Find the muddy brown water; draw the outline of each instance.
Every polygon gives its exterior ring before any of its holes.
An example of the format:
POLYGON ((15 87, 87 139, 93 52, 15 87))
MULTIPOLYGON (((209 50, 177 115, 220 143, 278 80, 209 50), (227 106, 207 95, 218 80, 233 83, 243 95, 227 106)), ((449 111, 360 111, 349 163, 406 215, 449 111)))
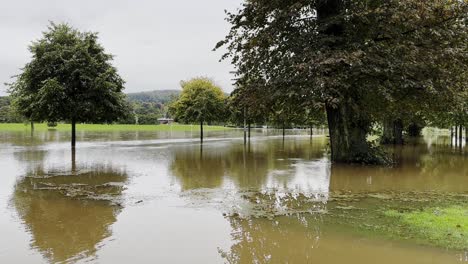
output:
MULTIPOLYGON (((468 155, 466 150, 448 146, 446 137, 432 134, 401 147, 387 150, 400 162, 394 167, 380 167, 331 164, 328 157, 327 137, 318 134, 311 138, 301 131, 290 131, 284 140, 272 131, 256 130, 249 144, 244 145, 241 131, 210 132, 202 148, 192 133, 120 132, 80 132, 78 147, 73 154, 69 147, 69 133, 51 130, 47 132, 0 132, 0 263, 468 263, 468 253, 361 231, 345 210, 357 207, 370 211, 382 205, 393 207, 413 201, 431 205, 437 197, 464 197, 468 192, 468 155)), ((372 212, 357 222, 361 225, 371 218, 372 212)))

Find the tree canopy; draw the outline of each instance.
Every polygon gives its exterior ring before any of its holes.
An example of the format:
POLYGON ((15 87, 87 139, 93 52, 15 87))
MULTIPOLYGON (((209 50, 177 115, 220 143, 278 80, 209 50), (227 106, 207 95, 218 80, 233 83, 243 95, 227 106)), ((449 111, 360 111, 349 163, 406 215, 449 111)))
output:
POLYGON ((223 58, 232 58, 240 82, 255 79, 263 79, 265 93, 278 104, 301 105, 308 108, 322 106, 326 109, 331 143, 333 161, 356 162, 382 162, 378 152, 365 140, 374 123, 384 118, 390 109, 403 109, 407 105, 414 106, 407 111, 423 111, 429 109, 434 112, 443 112, 446 104, 467 90, 467 54, 468 32, 466 27, 468 10, 466 1, 366 0, 347 1, 343 0, 248 0, 237 13, 229 13, 227 19, 233 25, 225 40, 218 43, 217 47, 226 45, 229 51, 223 58))
POLYGON ((225 103, 226 97, 220 87, 216 85, 213 81, 207 78, 200 77, 198 78, 194 78, 190 80, 181 82, 182 91, 178 99, 170 106, 170 110, 176 120, 187 123, 204 122, 213 122, 222 120, 225 114, 225 103))
POLYGON ((221 88, 215 84, 212 80, 202 77, 198 77, 190 80, 181 82, 182 91, 178 99, 172 103, 169 109, 176 121, 180 121, 186 123, 193 123, 197 122, 200 123, 201 135, 201 140, 203 140, 203 123, 206 122, 223 121, 226 117, 226 97, 221 88))
POLYGON ((33 42, 29 47, 32 57, 31 61, 26 64, 11 86, 10 91, 13 98, 13 103, 19 113, 32 121, 47 121, 51 122, 64 121, 72 123, 72 143, 74 146, 74 126, 76 122, 111 122, 121 117, 127 113, 128 105, 123 94, 124 82, 117 72, 116 68, 111 63, 113 56, 105 52, 103 47, 98 41, 98 34, 91 32, 81 32, 65 24, 57 24, 51 23, 47 30, 43 34, 42 38, 33 42))

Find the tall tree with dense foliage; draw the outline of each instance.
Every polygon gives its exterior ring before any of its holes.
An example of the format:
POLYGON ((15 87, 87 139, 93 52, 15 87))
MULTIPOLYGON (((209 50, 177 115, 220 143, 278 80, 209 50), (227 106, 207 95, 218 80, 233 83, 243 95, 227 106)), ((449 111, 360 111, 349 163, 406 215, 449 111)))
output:
POLYGON ((200 123, 200 138, 203 142, 203 124, 206 122, 210 122, 221 121, 226 118, 226 97, 220 87, 216 85, 213 81, 207 78, 199 77, 201 78, 194 78, 188 81, 182 81, 181 83, 182 91, 178 99, 172 103, 169 109, 175 120, 187 123, 200 123))
POLYGON ((32 43, 29 47, 32 57, 31 61, 25 65, 10 89, 14 105, 21 114, 32 121, 45 121, 52 122, 63 121, 70 122, 72 127, 72 134, 71 141, 72 147, 76 146, 76 123, 83 122, 111 122, 124 115, 127 111, 128 106, 123 92, 124 82, 117 72, 116 68, 111 63, 113 56, 105 52, 103 47, 98 41, 98 34, 91 32, 81 32, 65 24, 57 24, 51 23, 47 30, 43 34, 42 38, 32 43))
POLYGON ((260 76, 267 81, 268 94, 282 93, 285 99, 291 97, 317 104, 323 104, 326 111, 330 135, 331 157, 333 161, 346 162, 381 163, 386 161, 380 151, 367 141, 367 136, 371 131, 374 123, 381 119, 389 105, 398 105, 398 98, 406 98, 415 104, 434 105, 439 108, 441 102, 453 97, 467 87, 466 78, 462 80, 463 73, 467 71, 467 54, 468 32, 466 25, 468 10, 466 1, 370 0, 247 0, 238 12, 228 14, 227 20, 233 25, 225 40, 218 43, 217 47, 226 45, 229 51, 223 58, 230 57, 236 67, 239 78, 251 79, 260 76))

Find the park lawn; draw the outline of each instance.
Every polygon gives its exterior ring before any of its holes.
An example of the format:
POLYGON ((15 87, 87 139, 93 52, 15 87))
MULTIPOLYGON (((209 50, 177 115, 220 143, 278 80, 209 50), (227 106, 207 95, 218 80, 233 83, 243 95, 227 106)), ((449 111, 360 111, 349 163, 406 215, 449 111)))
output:
POLYGON ((443 208, 428 208, 419 211, 401 212, 394 210, 389 210, 385 212, 385 216, 394 218, 405 227, 405 235, 409 235, 422 241, 434 245, 449 248, 463 250, 468 249, 468 206, 450 206, 443 208))
MULTIPOLYGON (((103 124, 77 124, 77 131, 94 131, 98 132, 115 131, 182 131, 199 131, 199 125, 187 125, 174 123, 170 125, 136 125, 114 124, 109 125, 103 124)), ((30 124, 16 123, 0 123, 0 131, 26 131, 30 130, 30 124)), ((71 124, 59 124, 55 127, 49 127, 44 123, 38 123, 33 125, 36 131, 58 130, 59 131, 71 131, 71 124)), ((205 125, 204 128, 205 131, 220 131, 228 129, 232 129, 231 128, 220 126, 211 126, 205 125)))

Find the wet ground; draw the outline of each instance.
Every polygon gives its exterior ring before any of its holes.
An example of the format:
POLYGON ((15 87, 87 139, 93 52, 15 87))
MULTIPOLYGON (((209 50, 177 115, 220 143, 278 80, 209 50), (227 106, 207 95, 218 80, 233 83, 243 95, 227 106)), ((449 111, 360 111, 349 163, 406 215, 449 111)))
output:
POLYGON ((284 140, 271 131, 256 130, 249 144, 244 145, 241 131, 212 131, 201 148, 194 133, 108 132, 80 132, 78 146, 74 154, 69 147, 69 133, 50 130, 46 132, 0 132, 0 263, 279 263, 468 263, 468 244, 462 234, 448 234, 446 243, 439 243, 415 233, 385 214, 389 211, 401 212, 452 206, 468 209, 468 150, 449 146, 447 137, 431 133, 402 147, 387 149, 398 164, 390 167, 331 164, 328 158, 327 138, 318 131, 312 139, 302 131, 290 131, 284 140))

